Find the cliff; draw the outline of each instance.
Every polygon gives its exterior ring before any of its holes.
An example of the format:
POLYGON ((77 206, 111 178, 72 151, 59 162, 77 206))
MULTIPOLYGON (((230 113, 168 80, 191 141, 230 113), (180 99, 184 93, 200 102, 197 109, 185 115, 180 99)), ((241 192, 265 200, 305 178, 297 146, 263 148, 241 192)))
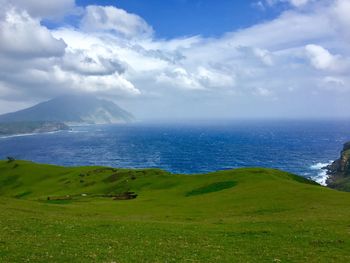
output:
POLYGON ((327 185, 332 188, 345 191, 350 191, 350 142, 348 142, 344 144, 344 145, 340 155, 340 158, 336 160, 330 165, 326 167, 325 168, 329 177, 327 180, 327 185))

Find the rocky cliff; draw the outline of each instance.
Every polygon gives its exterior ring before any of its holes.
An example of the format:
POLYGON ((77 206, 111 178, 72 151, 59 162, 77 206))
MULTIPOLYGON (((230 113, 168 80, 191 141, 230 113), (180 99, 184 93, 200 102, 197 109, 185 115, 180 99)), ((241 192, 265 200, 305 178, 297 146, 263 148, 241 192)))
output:
POLYGON ((344 144, 344 145, 340 155, 340 158, 336 160, 330 165, 326 167, 325 168, 329 177, 327 180, 327 185, 332 188, 338 189, 339 190, 350 191, 350 142, 348 142, 344 144))

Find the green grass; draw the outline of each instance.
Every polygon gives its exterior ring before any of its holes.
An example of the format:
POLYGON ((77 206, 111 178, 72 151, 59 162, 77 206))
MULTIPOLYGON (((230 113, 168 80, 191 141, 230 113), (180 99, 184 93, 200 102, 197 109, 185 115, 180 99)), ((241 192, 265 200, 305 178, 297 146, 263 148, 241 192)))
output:
POLYGON ((302 178, 277 170, 256 168, 231 170, 199 175, 174 175, 158 169, 133 170, 98 167, 81 167, 67 168, 21 161, 10 163, 0 160, 0 262, 224 262, 350 262, 350 193, 340 192, 323 187, 302 178), (130 200, 113 200, 112 196, 128 192, 136 192, 138 198, 130 200))
POLYGON ((186 196, 193 196, 198 195, 211 193, 216 192, 223 190, 228 189, 236 185, 236 182, 232 181, 227 181, 223 182, 218 182, 212 183, 208 185, 195 189, 191 190, 190 192, 186 193, 186 196))

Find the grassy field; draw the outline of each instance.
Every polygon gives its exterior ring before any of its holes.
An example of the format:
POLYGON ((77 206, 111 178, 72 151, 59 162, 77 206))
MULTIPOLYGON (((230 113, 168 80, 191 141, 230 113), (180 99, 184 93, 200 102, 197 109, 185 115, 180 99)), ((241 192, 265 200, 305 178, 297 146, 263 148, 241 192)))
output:
POLYGON ((350 262, 350 193, 336 191, 318 185, 300 177, 276 170, 256 168, 231 170, 199 175, 175 175, 157 169, 139 170, 116 169, 100 167, 83 167, 69 168, 36 164, 23 161, 8 162, 0 160, 0 262, 350 262))

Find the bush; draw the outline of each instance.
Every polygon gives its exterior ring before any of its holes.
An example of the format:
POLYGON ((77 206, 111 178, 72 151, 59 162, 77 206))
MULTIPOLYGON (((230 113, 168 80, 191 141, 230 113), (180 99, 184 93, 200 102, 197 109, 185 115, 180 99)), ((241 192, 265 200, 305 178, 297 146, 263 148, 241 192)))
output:
POLYGON ((15 158, 13 157, 8 156, 7 158, 7 162, 10 163, 15 161, 15 158))

